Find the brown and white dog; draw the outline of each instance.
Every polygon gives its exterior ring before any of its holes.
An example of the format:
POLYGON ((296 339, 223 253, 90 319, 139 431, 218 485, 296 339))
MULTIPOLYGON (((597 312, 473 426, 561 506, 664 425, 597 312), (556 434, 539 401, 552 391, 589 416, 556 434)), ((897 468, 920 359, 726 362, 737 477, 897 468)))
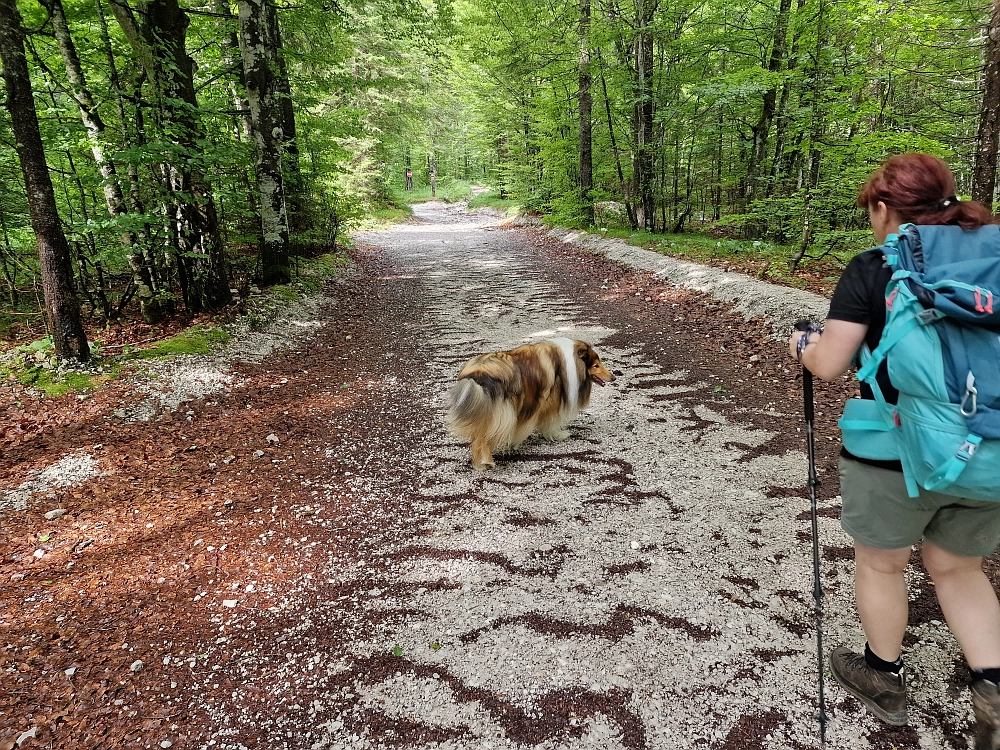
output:
POLYGON ((549 440, 563 440, 570 436, 565 427, 588 404, 593 383, 603 386, 614 379, 592 347, 584 341, 558 338, 505 351, 477 355, 464 364, 452 389, 448 423, 453 434, 469 439, 473 467, 478 470, 493 466, 493 453, 506 451, 520 444, 536 430, 549 440))

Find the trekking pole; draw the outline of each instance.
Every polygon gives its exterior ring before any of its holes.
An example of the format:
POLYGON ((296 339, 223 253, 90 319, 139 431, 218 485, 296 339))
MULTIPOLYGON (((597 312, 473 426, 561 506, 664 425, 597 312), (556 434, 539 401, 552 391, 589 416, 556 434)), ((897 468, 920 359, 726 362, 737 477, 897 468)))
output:
MULTIPOLYGON (((823 611, 822 600, 824 595, 821 582, 820 571, 818 516, 816 489, 821 483, 817 477, 813 426, 814 420, 813 377, 811 372, 803 365, 802 370, 805 421, 806 425, 808 464, 808 485, 809 489, 813 554, 813 577, 817 644, 819 715, 821 745, 825 745, 825 737, 827 718, 825 710, 825 697, 822 636, 823 611)), ((808 321, 799 321, 794 326, 795 330, 811 333, 820 329, 808 321)))

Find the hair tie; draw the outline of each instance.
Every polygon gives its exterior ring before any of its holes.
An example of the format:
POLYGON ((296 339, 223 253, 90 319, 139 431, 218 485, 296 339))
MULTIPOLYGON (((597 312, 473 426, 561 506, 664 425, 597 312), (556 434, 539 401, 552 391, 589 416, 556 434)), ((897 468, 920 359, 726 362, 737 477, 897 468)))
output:
POLYGON ((942 199, 939 203, 939 206, 942 210, 952 205, 961 201, 957 196, 953 195, 942 199))

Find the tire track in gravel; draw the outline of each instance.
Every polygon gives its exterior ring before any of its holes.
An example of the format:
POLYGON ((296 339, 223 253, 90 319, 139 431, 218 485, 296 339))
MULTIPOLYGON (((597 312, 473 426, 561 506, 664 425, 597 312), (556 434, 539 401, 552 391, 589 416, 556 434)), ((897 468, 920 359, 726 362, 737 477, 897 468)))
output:
MULTIPOLYGON (((443 509, 427 530, 429 538, 394 555, 414 615, 382 647, 400 652, 395 670, 358 675, 357 692, 385 716, 420 716, 423 724, 463 729, 440 747, 574 747, 626 748, 743 747, 796 748, 815 745, 815 650, 812 625, 808 521, 801 516, 805 501, 788 500, 806 473, 800 435, 789 430, 796 404, 783 392, 749 402, 736 398, 736 377, 703 368, 702 323, 722 320, 740 338, 740 320, 720 309, 698 312, 705 300, 685 291, 652 307, 645 298, 644 315, 629 315, 629 303, 609 293, 616 267, 605 261, 609 279, 573 273, 566 249, 545 249, 545 239, 529 231, 492 228, 459 208, 429 204, 415 209, 420 222, 359 236, 403 277, 420 281, 428 362, 423 384, 440 421, 426 433, 417 461, 426 486, 413 502, 443 509), (475 474, 468 465, 468 450, 441 429, 446 389, 461 362, 476 352, 509 347, 555 335, 587 339, 622 376, 610 388, 600 389, 563 444, 533 439, 488 474, 475 474)), ((831 687, 830 747, 913 747, 942 745, 941 714, 950 673, 922 679, 913 694, 913 727, 890 731, 862 713, 854 701, 831 687)), ((826 556, 828 642, 860 642, 847 582, 851 561, 839 552, 849 545, 830 508, 821 520, 826 556)), ((941 638, 931 661, 951 664, 955 647, 941 638)))

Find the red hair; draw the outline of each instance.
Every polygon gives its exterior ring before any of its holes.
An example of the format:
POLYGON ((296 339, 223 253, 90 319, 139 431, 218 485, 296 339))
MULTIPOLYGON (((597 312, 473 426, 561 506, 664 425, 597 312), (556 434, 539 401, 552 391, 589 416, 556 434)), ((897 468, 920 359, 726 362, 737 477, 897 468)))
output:
POLYGON ((939 158, 924 153, 903 153, 889 158, 871 175, 860 191, 857 201, 859 207, 867 209, 874 207, 880 202, 895 210, 903 222, 927 225, 958 225, 967 230, 994 223, 995 219, 987 207, 976 201, 958 201, 954 199, 957 188, 955 179, 948 165, 939 158))

